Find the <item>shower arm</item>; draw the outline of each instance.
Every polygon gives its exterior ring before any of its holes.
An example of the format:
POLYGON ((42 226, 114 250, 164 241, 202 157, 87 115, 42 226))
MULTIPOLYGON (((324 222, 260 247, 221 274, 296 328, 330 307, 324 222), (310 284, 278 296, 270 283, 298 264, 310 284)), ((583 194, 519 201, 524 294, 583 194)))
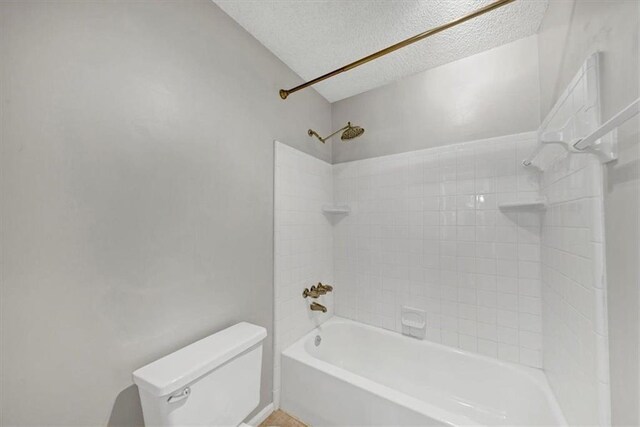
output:
POLYGON ((320 82, 352 69, 376 59, 421 40, 477 17, 515 1, 516 0, 497 0, 497 1, 454 20, 437 27, 433 28, 409 38, 360 59, 328 73, 290 89, 280 89, 279 94, 284 101, 290 94, 306 88, 320 82))
POLYGON ((337 134, 337 133, 346 129, 350 126, 349 122, 347 125, 331 134, 329 136, 322 138, 318 133, 311 129, 308 130, 308 135, 317 137, 323 144, 329 139, 333 136, 337 134))

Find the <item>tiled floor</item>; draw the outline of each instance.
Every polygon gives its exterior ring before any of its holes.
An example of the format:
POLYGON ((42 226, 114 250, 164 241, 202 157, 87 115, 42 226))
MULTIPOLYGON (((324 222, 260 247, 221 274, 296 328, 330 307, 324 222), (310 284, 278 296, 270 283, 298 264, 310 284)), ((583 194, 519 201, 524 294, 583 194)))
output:
POLYGON ((280 410, 276 410, 262 423, 261 423, 259 427, 308 427, 308 426, 295 418, 284 412, 280 410))

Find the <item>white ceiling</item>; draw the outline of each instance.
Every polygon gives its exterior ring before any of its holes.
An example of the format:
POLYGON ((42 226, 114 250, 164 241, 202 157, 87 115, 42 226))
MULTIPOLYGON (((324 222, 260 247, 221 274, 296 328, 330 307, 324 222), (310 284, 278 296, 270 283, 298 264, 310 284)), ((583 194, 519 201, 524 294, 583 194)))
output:
MULTIPOLYGON (((487 0, 213 0, 229 15, 305 80, 310 80, 387 46, 468 13, 493 1, 487 0)), ((472 55, 536 33, 548 4, 548 0, 518 0, 513 3, 424 40, 314 86, 326 99, 332 102, 378 87, 412 74, 472 55)), ((284 80, 281 85, 287 90, 296 83, 284 80)))

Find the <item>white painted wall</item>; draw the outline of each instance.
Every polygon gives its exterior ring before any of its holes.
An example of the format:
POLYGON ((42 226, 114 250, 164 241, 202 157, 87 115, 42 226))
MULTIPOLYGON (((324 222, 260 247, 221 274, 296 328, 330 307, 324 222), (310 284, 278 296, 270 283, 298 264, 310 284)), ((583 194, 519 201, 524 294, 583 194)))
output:
POLYGON ((335 142, 333 146, 333 162, 337 163, 405 152, 450 144, 535 130, 540 123, 539 104, 538 53, 537 36, 532 36, 447 64, 416 74, 385 86, 332 104, 333 127, 338 128, 351 121, 365 128, 366 132, 362 137, 347 143, 335 142))
POLYGON ((319 283, 333 284, 333 260, 332 255, 333 243, 331 218, 322 213, 323 206, 329 206, 333 204, 332 168, 330 164, 281 143, 275 142, 275 224, 274 228, 275 248, 275 274, 274 283, 275 301, 274 388, 274 404, 279 407, 280 385, 280 356, 282 351, 305 334, 331 317, 334 313, 333 292, 315 299, 302 297, 303 290, 319 283), (309 310, 309 304, 314 301, 323 304, 328 309, 326 313, 309 310))
MULTIPOLYGON (((640 277, 638 268, 640 236, 640 121, 637 117, 620 128, 618 138, 620 150, 618 162, 607 165, 604 171, 604 201, 607 268, 612 419, 613 425, 640 425, 640 277)), ((607 120, 639 96, 640 3, 634 0, 600 1, 564 1, 551 1, 539 34, 541 116, 545 116, 587 56, 596 50, 602 52, 602 119, 607 120)))
POLYGON ((279 138, 328 161, 329 146, 309 143, 306 128, 330 128, 330 105, 312 90, 305 90, 284 103, 276 94, 280 86, 297 82, 299 78, 209 1, 151 2, 4 2, 0 2, 0 152, 1 324, 1 425, 142 425, 141 410, 131 371, 157 358, 243 319, 266 327, 270 335, 265 344, 260 408, 271 401, 273 362, 273 140, 279 138))
POLYGON ((353 212, 336 223, 334 230, 334 256, 337 315, 401 333, 400 315, 402 305, 425 310, 427 317, 427 339, 433 341, 513 362, 538 367, 542 364, 540 285, 540 214, 534 211, 499 211, 497 204, 506 201, 538 199, 538 176, 536 171, 522 167, 521 161, 536 145, 536 134, 527 133, 334 165, 335 204, 348 204, 353 212))

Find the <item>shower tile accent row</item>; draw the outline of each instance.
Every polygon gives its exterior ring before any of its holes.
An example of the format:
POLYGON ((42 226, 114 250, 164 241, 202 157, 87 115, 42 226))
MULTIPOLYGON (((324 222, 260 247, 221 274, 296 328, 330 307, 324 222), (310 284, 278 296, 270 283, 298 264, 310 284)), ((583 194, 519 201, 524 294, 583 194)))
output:
POLYGON ((301 298, 303 289, 321 281, 333 284, 332 235, 332 226, 328 218, 323 215, 322 206, 333 204, 332 171, 331 165, 279 142, 275 142, 274 223, 274 291, 275 297, 274 318, 274 403, 278 408, 280 391, 280 353, 298 339, 333 315, 333 294, 328 294, 316 300, 328 308, 327 313, 313 312, 309 310, 310 300, 301 298))
POLYGON ((534 170, 522 168, 521 162, 536 145, 535 132, 333 165, 334 200, 336 204, 349 204, 351 215, 337 219, 333 229, 333 245, 336 315, 400 332, 400 310, 404 305, 425 310, 427 317, 427 340, 539 368, 542 364, 541 277, 540 251, 541 215, 534 211, 500 211, 498 202, 539 198, 539 176, 534 170))

